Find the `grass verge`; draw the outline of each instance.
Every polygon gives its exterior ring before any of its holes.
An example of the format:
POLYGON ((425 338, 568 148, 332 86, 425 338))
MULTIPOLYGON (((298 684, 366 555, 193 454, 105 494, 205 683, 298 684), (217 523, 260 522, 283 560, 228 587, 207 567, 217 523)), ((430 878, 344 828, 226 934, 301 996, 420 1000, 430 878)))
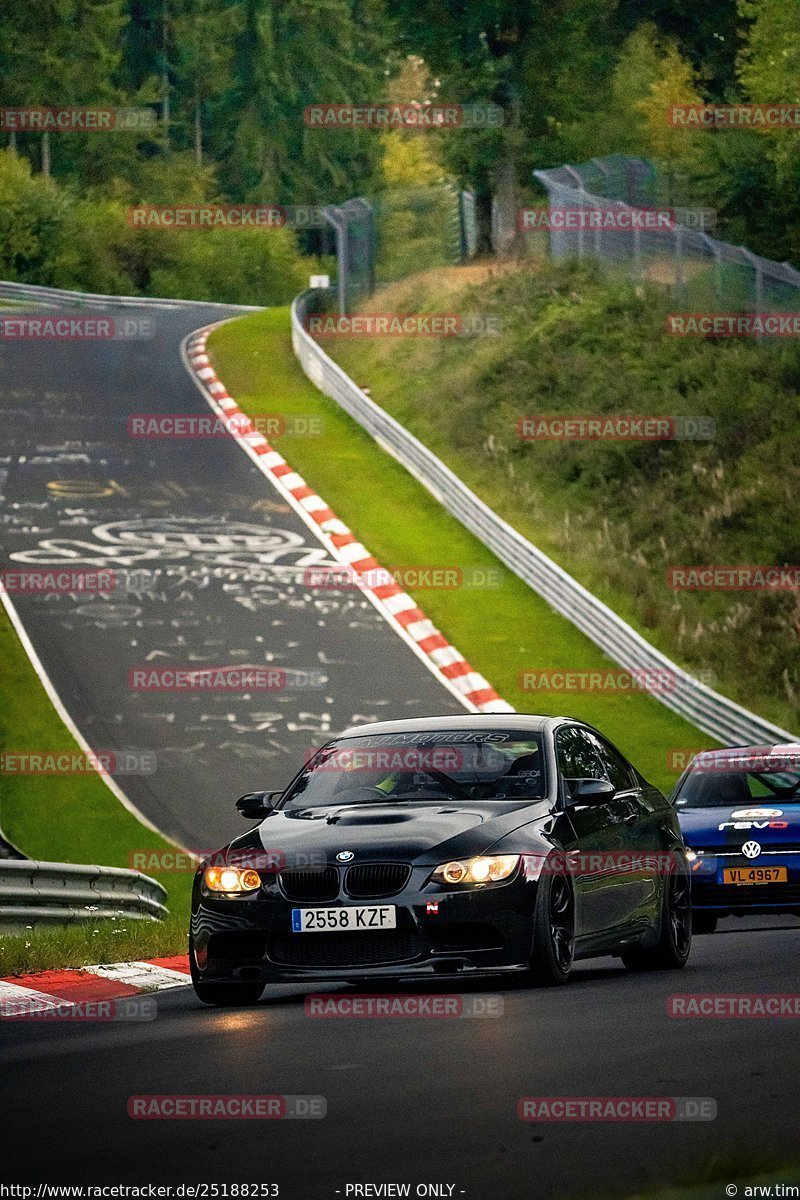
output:
MULTIPOLYGON (((796 587, 676 590, 668 584, 669 568, 709 564, 783 566, 800 564, 798 525, 797 395, 800 388, 800 351, 795 339, 722 339, 666 336, 666 313, 684 308, 659 285, 604 277, 585 265, 545 262, 501 270, 489 265, 429 271, 380 290, 364 307, 370 312, 475 314, 500 323, 500 334, 475 338, 389 337, 329 339, 325 348, 362 387, 446 462, 496 512, 546 552, 666 654, 695 672, 704 671, 725 694, 789 731, 800 727, 800 604, 796 587), (560 418, 619 414, 707 419, 707 437, 644 441, 523 439, 519 420, 535 414, 560 418)), ((547 645, 539 646, 536 666, 553 666, 547 645)))
POLYGON ((161 922, 118 920, 110 918, 73 926, 31 929, 26 934, 14 936, 0 932, 0 977, 54 969, 79 968, 98 964, 140 960, 186 953, 188 948, 188 923, 184 914, 175 914, 161 922))
MULTIPOLYGON (((164 838, 144 826, 118 801, 98 775, 17 775, 0 773, 0 827, 8 839, 30 858, 130 868, 130 852, 145 850, 154 852, 174 849, 164 838)), ((78 751, 77 745, 54 710, 6 614, 0 606, 0 661, 3 665, 0 681, 0 751, 78 751)), ((192 879, 191 873, 154 873, 168 892, 167 904, 173 914, 186 923, 192 879)), ((158 925, 143 923, 141 938, 149 928, 157 939, 158 925)))
POLYGON ((588 640, 511 573, 432 498, 425 488, 388 455, 339 407, 316 390, 302 372, 291 350, 288 309, 273 309, 234 321, 213 332, 208 348, 220 378, 245 412, 254 417, 273 415, 321 419, 323 435, 277 437, 273 442, 287 460, 323 497, 385 567, 434 566, 472 567, 499 573, 501 586, 471 589, 409 590, 438 627, 517 710, 556 714, 564 711, 602 727, 653 782, 669 789, 677 776, 668 766, 668 756, 676 749, 712 745, 713 741, 647 695, 605 691, 566 695, 520 690, 519 672, 535 665, 558 670, 607 671, 613 664, 588 640))

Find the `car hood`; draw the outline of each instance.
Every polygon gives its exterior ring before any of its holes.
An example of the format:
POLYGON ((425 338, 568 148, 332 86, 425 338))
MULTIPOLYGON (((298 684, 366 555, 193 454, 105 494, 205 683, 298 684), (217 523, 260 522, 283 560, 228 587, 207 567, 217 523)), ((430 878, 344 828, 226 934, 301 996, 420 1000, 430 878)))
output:
POLYGON ((263 851, 285 866, 322 865, 335 862, 337 854, 350 851, 354 862, 397 861, 437 864, 448 859, 485 853, 499 839, 528 822, 547 815, 549 807, 546 801, 525 800, 464 803, 441 801, 342 805, 273 812, 257 827, 231 843, 228 852, 263 851))
POLYGON ((745 807, 740 805, 732 808, 728 806, 677 809, 685 842, 690 848, 717 849, 740 848, 744 842, 752 840, 765 847, 777 848, 800 845, 800 803, 782 803, 778 800, 774 802, 755 803, 745 807))

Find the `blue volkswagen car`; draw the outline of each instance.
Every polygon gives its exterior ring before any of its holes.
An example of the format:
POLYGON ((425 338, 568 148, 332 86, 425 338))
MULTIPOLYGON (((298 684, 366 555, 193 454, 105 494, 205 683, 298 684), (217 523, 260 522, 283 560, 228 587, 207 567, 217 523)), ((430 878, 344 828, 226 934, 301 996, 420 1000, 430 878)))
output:
POLYGON ((790 913, 800 916, 800 744, 733 748, 703 752, 695 758, 679 780, 672 796, 689 854, 692 883, 693 923, 695 933, 713 933, 720 917, 732 915, 790 913))

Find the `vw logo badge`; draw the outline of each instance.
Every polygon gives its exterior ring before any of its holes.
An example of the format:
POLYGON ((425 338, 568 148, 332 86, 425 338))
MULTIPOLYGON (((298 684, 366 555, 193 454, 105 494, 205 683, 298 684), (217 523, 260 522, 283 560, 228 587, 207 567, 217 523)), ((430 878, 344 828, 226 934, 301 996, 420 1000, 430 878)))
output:
POLYGON ((761 847, 759 843, 751 840, 744 843, 742 847, 743 854, 749 859, 757 858, 761 852, 761 847))
POLYGON ((354 857, 354 852, 347 850, 339 852, 336 856, 337 861, 342 862, 350 862, 354 857))

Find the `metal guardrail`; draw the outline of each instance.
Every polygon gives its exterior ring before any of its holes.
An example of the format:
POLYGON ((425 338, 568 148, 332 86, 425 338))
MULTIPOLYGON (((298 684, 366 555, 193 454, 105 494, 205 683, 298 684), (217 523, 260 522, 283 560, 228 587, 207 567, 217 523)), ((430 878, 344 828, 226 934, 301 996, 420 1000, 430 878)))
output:
POLYGON ((361 390, 308 333, 303 324, 310 298, 320 293, 304 292, 292 302, 292 347, 306 375, 321 392, 334 400, 434 495, 441 505, 495 554, 497 558, 608 655, 611 660, 630 672, 670 672, 670 686, 649 694, 711 737, 729 745, 756 744, 791 741, 796 737, 708 687, 662 654, 632 627, 487 506, 442 461, 361 390))
POLYGON ((136 920, 159 920, 169 914, 163 902, 167 892, 157 881, 137 871, 103 866, 45 862, 30 860, 0 860, 0 930, 7 932, 20 931, 34 925, 62 925, 101 918, 115 917, 136 920))
MULTIPOLYGON (((85 292, 10 281, 0 281, 0 297, 9 302, 19 301, 43 304, 72 304, 78 307, 94 302, 104 305, 143 306, 170 309, 177 309, 189 307, 205 308, 221 306, 216 302, 140 296, 127 296, 85 292)), ((225 308, 242 312, 253 312, 262 311, 262 306, 224 304, 225 308)))

